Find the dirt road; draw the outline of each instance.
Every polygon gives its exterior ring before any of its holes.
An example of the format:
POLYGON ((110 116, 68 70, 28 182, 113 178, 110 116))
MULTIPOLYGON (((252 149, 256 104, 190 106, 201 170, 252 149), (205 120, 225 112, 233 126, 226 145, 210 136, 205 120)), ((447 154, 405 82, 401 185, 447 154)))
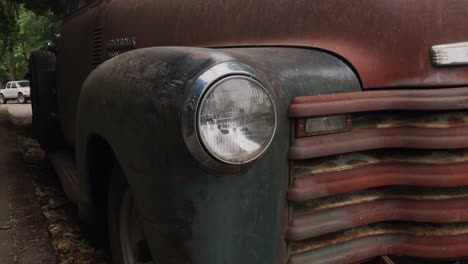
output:
POLYGON ((18 149, 18 138, 17 133, 20 128, 13 125, 10 121, 8 109, 16 122, 30 122, 30 105, 9 104, 0 107, 0 263, 4 264, 17 263, 23 264, 36 263, 55 263, 56 259, 51 246, 46 220, 42 213, 40 206, 36 198, 31 176, 24 164, 21 153, 18 149))

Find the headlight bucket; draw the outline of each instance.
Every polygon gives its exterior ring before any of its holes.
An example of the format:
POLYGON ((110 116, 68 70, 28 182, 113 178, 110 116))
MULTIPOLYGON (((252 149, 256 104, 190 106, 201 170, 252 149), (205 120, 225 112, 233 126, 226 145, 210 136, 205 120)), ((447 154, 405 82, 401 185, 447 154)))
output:
POLYGON ((207 168, 227 172, 239 169, 240 165, 248 164, 259 158, 268 148, 275 135, 277 123, 277 112, 274 98, 270 92, 258 79, 254 71, 249 66, 236 62, 226 62, 214 66, 206 71, 197 79, 189 90, 183 105, 181 120, 184 140, 193 157, 207 168))

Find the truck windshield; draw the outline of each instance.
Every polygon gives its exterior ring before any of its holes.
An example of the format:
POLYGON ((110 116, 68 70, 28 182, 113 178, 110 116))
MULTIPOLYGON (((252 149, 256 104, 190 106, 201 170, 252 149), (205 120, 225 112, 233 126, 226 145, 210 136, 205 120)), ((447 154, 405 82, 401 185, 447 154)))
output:
POLYGON ((20 81, 22 82, 17 82, 20 87, 30 87, 30 82, 28 81, 20 81))

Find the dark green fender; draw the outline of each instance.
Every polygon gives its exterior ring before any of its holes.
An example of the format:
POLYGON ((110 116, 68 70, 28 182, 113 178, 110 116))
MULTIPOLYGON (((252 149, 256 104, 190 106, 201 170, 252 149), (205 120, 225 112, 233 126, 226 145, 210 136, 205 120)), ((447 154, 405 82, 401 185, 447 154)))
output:
POLYGON ((97 142, 105 142, 124 171, 145 221, 145 229, 153 255, 159 263, 233 264, 286 263, 287 250, 283 235, 288 213, 285 195, 289 184, 289 162, 287 156, 290 140, 291 123, 288 117, 288 107, 295 96, 358 91, 361 86, 357 76, 347 64, 337 57, 322 51, 298 48, 251 48, 213 49, 163 47, 137 50, 123 54, 104 63, 88 76, 81 92, 77 122, 77 138, 76 155, 81 187, 79 208, 82 218, 92 222, 101 201, 96 201, 93 184, 105 181, 106 173, 96 173, 90 163, 98 164, 110 158, 100 156, 97 142), (214 172, 201 166, 192 156, 185 145, 181 130, 181 118, 182 106, 193 81, 203 72, 214 65, 229 61, 237 61, 251 66, 257 73, 258 77, 273 94, 277 102, 278 112, 278 129, 275 139, 266 154, 249 166, 227 173, 214 172))

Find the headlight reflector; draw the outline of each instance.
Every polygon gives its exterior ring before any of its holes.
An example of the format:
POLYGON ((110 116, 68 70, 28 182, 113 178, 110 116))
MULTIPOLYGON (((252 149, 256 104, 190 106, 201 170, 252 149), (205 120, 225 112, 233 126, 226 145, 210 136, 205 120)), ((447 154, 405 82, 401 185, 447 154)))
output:
POLYGON ((258 82, 254 79, 242 76, 232 76, 215 83, 205 95, 200 105, 198 115, 198 129, 200 139, 207 151, 220 161, 230 164, 242 164, 252 161, 257 158, 267 149, 273 138, 275 133, 277 119, 275 106, 273 101, 267 90, 258 82))

